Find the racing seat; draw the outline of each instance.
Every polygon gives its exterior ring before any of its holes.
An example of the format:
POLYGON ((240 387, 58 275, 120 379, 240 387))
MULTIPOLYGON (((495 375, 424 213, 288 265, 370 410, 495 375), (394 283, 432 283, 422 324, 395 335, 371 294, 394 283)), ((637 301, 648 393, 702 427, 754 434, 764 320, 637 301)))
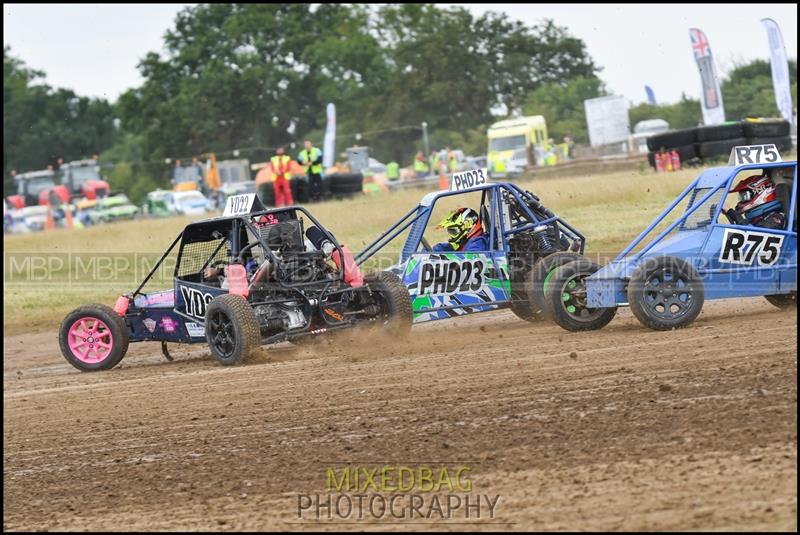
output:
MULTIPOLYGON (((780 182, 776 184, 775 189, 777 200, 781 203, 782 209, 786 217, 788 218, 791 204, 791 196, 790 185, 785 182, 780 182)), ((792 230, 796 232, 797 226, 797 210, 795 210, 794 219, 792 222, 792 230)))

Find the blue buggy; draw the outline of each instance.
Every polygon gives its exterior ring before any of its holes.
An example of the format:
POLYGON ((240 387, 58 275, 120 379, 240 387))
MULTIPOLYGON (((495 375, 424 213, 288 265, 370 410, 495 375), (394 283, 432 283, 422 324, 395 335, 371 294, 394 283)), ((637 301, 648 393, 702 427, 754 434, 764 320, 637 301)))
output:
POLYGON ((361 265, 370 260, 385 260, 392 265, 385 268, 401 278, 411 297, 414 323, 418 323, 507 308, 523 320, 534 322, 540 319, 544 296, 541 281, 558 266, 581 258, 586 243, 584 236, 544 206, 538 197, 509 182, 488 183, 485 179, 458 181, 470 173, 477 176, 484 170, 475 170, 454 175, 450 191, 432 192, 424 196, 421 202, 356 256, 356 262, 361 265), (434 211, 447 201, 468 204, 480 214, 479 221, 489 249, 483 251, 434 251, 426 236, 434 211), (399 257, 378 255, 391 241, 407 232, 399 257))
MULTIPOLYGON (((564 265, 554 272, 545 289, 545 311, 553 321, 571 332, 600 328, 612 319, 618 306, 628 305, 641 324, 656 330, 666 330, 688 326, 698 317, 705 299, 714 299, 762 296, 780 309, 796 305, 797 281, 797 160, 781 162, 776 150, 771 158, 764 159, 732 157, 732 165, 705 170, 638 236, 611 262, 603 268, 584 259, 564 265), (780 202, 780 225, 770 228, 736 217, 731 207, 743 180, 770 178, 771 203, 780 202), (597 315, 603 315, 607 322, 596 322, 597 315)), ((735 147, 745 155, 759 147, 735 147)), ((767 145, 763 153, 772 154, 767 145)))

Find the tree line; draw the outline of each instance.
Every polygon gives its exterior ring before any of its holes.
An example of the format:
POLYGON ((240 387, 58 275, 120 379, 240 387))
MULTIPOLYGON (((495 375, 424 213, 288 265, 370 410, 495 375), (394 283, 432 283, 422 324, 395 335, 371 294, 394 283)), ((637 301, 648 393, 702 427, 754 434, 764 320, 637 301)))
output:
MULTIPOLYGON (((532 27, 493 11, 477 17, 464 8, 421 4, 383 5, 301 4, 209 4, 182 9, 164 38, 165 53, 148 52, 138 66, 145 82, 121 95, 115 102, 78 96, 71 90, 49 88, 42 73, 28 68, 4 47, 4 194, 9 194, 9 170, 41 169, 59 157, 70 160, 101 152, 104 160, 129 163, 111 173, 112 185, 136 189, 136 198, 166 181, 167 169, 163 159, 242 149, 255 153, 307 138, 322 141, 327 102, 337 105, 337 147, 368 144, 375 158, 409 163, 414 152, 422 147, 421 123, 426 121, 432 149, 450 145, 475 154, 485 152, 485 131, 490 123, 515 113, 545 115, 553 138, 570 135, 578 142, 587 140, 583 100, 608 94, 583 41, 548 19, 532 27)), ((738 118, 749 114, 776 115, 768 62, 760 60, 735 68, 721 85, 728 118, 738 118)), ((631 108, 631 122, 660 116, 676 128, 698 124, 700 117, 699 101, 684 97, 678 103, 658 106, 638 105, 631 108)), ((796 63, 790 69, 796 99, 796 63)))

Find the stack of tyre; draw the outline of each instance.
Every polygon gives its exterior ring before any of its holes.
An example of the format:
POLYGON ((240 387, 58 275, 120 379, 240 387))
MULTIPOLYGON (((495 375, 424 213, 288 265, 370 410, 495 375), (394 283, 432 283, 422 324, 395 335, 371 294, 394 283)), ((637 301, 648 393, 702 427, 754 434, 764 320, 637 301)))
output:
POLYGON ((732 148, 736 146, 774 144, 780 152, 791 150, 790 122, 782 120, 747 120, 739 122, 727 122, 722 124, 677 130, 655 135, 647 139, 649 165, 655 168, 655 154, 663 148, 669 151, 678 150, 682 164, 726 158, 728 157, 732 148))
POLYGON ((329 175, 327 178, 329 182, 330 194, 336 198, 343 198, 362 193, 363 189, 363 177, 362 173, 339 173, 329 175))
MULTIPOLYGON (((296 176, 291 179, 290 184, 294 204, 303 204, 311 201, 311 190, 307 176, 296 176)), ((321 200, 325 201, 330 199, 332 194, 330 185, 332 184, 328 176, 323 177, 321 192, 321 200)), ((274 189, 270 187, 263 190, 264 195, 263 204, 268 207, 275 207, 275 200, 274 189)))
POLYGON ((697 128, 686 128, 688 129, 675 130, 652 136, 647 138, 648 154, 648 162, 651 167, 655 168, 655 154, 661 150, 662 148, 669 152, 677 150, 682 164, 688 163, 693 160, 698 160, 697 145, 696 141, 697 128))
POLYGON ((789 121, 781 120, 772 120, 768 121, 743 121, 743 131, 748 145, 755 145, 774 144, 781 153, 792 150, 791 126, 789 121))

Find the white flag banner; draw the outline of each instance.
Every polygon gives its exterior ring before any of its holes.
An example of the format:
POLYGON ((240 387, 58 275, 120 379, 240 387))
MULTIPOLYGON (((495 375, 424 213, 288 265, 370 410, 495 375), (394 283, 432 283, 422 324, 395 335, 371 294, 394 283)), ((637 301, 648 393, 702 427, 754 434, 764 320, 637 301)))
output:
POLYGON ((778 108, 783 118, 791 123, 793 120, 793 108, 790 84, 788 61, 785 48, 780 30, 778 24, 773 20, 769 18, 764 18, 761 22, 767 33, 770 52, 770 58, 772 78, 776 102, 778 108))
POLYGON ((335 141, 336 119, 336 114, 335 105, 332 103, 328 103, 326 111, 327 111, 327 122, 323 145, 323 168, 326 169, 333 166, 335 159, 335 141))
POLYGON ((692 27, 689 31, 694 56, 701 76, 702 92, 701 104, 704 124, 711 125, 725 122, 725 115, 719 81, 709 43, 703 31, 692 27))

